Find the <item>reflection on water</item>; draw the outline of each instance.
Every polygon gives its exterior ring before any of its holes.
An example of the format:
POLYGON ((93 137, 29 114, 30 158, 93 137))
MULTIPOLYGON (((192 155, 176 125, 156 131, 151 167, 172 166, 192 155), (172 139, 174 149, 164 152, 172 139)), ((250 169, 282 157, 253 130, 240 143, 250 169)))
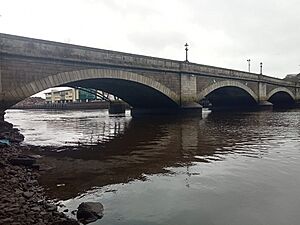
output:
POLYGON ((298 224, 300 203, 300 163, 300 131, 299 127, 300 110, 284 112, 218 113, 205 113, 204 119, 194 118, 170 118, 166 117, 142 119, 133 119, 129 116, 121 117, 109 117, 106 111, 87 111, 83 112, 11 111, 7 112, 7 120, 17 125, 26 137, 26 143, 41 145, 55 145, 59 151, 52 151, 46 148, 42 154, 48 156, 41 159, 53 168, 41 177, 41 182, 49 188, 49 195, 59 200, 71 210, 76 208, 81 201, 93 200, 102 202, 106 208, 104 218, 93 224, 250 224, 298 224), (76 145, 77 142, 94 145, 89 147, 76 145), (72 142, 74 148, 64 148, 72 142), (56 184, 66 184, 61 186, 56 184))
POLYGON ((28 110, 27 111, 21 110, 12 110, 7 112, 6 120, 13 121, 25 136, 25 143, 37 145, 48 145, 52 146, 71 145, 77 145, 78 143, 93 144, 101 143, 111 139, 122 133, 131 119, 129 116, 129 111, 126 112, 126 117, 114 117, 110 121, 107 110, 88 110, 80 112, 78 111, 60 111, 28 110))

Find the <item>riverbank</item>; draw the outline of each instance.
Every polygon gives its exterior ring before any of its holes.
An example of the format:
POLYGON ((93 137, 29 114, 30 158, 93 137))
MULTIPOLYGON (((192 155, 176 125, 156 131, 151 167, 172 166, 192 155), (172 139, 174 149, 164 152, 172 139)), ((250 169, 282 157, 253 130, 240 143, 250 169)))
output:
POLYGON ((111 103, 102 101, 84 102, 79 102, 59 103, 54 103, 34 102, 30 101, 29 102, 25 102, 25 103, 21 102, 10 108, 13 109, 17 109, 26 110, 33 109, 54 110, 91 110, 110 109, 111 105, 120 104, 126 109, 130 109, 130 107, 127 103, 118 101, 112 101, 111 103))
MULTIPOLYGON (((27 157, 22 154, 26 151, 30 151, 33 146, 21 146, 20 144, 24 139, 23 135, 19 133, 18 129, 14 129, 12 124, 6 122, 0 121, 0 140, 5 140, 6 144, 4 143, 0 145, 0 209, 0 224, 21 225, 33 225, 31 224, 46 225, 78 225, 79 223, 72 219, 67 218, 64 213, 57 212, 57 206, 47 198, 43 188, 38 181, 38 177, 40 176, 39 165, 29 163, 25 160, 19 160, 27 157)), ((35 161, 33 157, 31 161, 35 161)))
POLYGON ((109 102, 75 102, 73 103, 53 103, 45 104, 47 103, 39 104, 18 104, 12 107, 12 109, 35 109, 54 110, 79 110, 104 109, 108 109, 109 107, 109 102))

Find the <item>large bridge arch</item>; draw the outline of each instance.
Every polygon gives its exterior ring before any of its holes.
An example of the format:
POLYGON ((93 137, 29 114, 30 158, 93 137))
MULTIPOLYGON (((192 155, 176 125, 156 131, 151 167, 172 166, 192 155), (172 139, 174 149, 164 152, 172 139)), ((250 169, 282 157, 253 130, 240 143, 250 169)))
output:
MULTIPOLYGON (((119 92, 116 90, 121 87, 119 83, 126 84, 128 88, 128 92, 136 90, 142 92, 134 92, 135 96, 143 95, 143 91, 147 92, 149 98, 151 101, 151 94, 153 94, 153 103, 158 101, 158 104, 167 104, 166 107, 174 106, 172 107, 177 107, 180 99, 177 94, 162 84, 154 80, 136 73, 115 69, 86 69, 82 70, 64 72, 48 76, 44 78, 25 84, 18 88, 10 91, 6 95, 6 99, 11 99, 14 104, 36 93, 52 87, 64 86, 71 86, 75 84, 80 85, 81 81, 86 87, 88 81, 93 84, 97 81, 103 81, 107 83, 109 80, 111 84, 116 84, 115 90, 113 94, 121 98, 126 101, 134 107, 135 105, 134 99, 130 100, 130 96, 120 96, 119 92), (131 87, 135 90, 130 90, 131 87)), ((96 85, 90 88, 96 88, 96 85)), ((107 88, 113 90, 115 88, 107 88)), ((147 106, 146 102, 145 98, 145 106, 147 106)), ((157 107, 160 105, 156 105, 153 107, 157 107)), ((103 90, 106 91, 110 90, 103 90)))

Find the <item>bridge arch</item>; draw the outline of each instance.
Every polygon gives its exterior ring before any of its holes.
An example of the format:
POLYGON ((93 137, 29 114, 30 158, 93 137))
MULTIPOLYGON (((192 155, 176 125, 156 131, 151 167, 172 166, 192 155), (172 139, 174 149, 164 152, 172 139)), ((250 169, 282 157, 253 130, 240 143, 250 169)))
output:
POLYGON ((210 101, 212 110, 221 110, 232 109, 234 108, 240 110, 247 108, 255 107, 258 101, 258 97, 252 89, 245 84, 240 82, 231 80, 223 81, 216 82, 207 87, 199 93, 198 97, 199 101, 204 99, 210 101))
POLYGON ((294 101, 296 98, 293 92, 288 89, 288 88, 283 87, 279 87, 274 89, 268 93, 267 98, 268 100, 274 95, 280 92, 281 92, 288 94, 294 101))
POLYGON ((251 88, 250 88, 246 85, 240 82, 236 81, 222 81, 214 83, 203 90, 202 90, 198 96, 199 101, 200 100, 204 98, 214 91, 221 88, 228 87, 235 87, 243 90, 249 94, 254 100, 258 102, 258 97, 251 88))
MULTIPOLYGON (((7 97, 13 99, 17 99, 20 101, 32 95, 52 87, 65 86, 83 86, 97 89, 97 87, 101 87, 99 89, 113 94, 127 102, 134 107, 135 106, 143 107, 143 105, 140 101, 136 106, 135 103, 136 99, 130 99, 131 95, 126 95, 121 93, 129 92, 133 93, 137 96, 141 95, 145 92, 145 96, 149 98, 144 101, 150 100, 153 103, 158 102, 158 104, 153 107, 157 107, 161 104, 166 104, 174 107, 178 106, 179 98, 177 94, 162 84, 154 80, 136 73, 114 69, 84 69, 86 70, 81 70, 58 73, 58 74, 48 76, 38 80, 33 81, 7 93, 7 97), (125 87, 127 90, 120 91, 120 89, 125 87), (109 87, 109 85, 116 85, 116 87, 109 87)), ((144 106, 151 107, 151 103, 150 105, 145 102, 144 106)))
POLYGON ((296 98, 293 92, 288 89, 289 88, 283 87, 278 87, 269 92, 267 96, 267 100, 273 104, 275 106, 283 106, 283 107, 287 106, 291 106, 296 103, 295 102, 296 98))

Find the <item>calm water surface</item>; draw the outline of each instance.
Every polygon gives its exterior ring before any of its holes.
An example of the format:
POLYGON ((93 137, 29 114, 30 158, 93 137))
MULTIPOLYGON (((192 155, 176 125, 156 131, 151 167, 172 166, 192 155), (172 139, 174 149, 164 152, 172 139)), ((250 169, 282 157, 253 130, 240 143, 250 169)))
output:
POLYGON ((104 217, 92 224, 153 225, 177 224, 234 225, 246 224, 295 225, 300 224, 300 109, 280 112, 222 113, 215 114, 204 111, 204 118, 173 118, 133 119, 128 114, 124 117, 113 117, 108 115, 107 111, 33 111, 12 110, 7 112, 6 119, 16 125, 26 137, 25 144, 56 146, 41 153, 44 161, 53 168, 41 177, 41 181, 48 189, 48 194, 64 204, 70 211, 76 208, 81 201, 99 201, 105 206, 104 217), (87 147, 81 144, 92 145, 87 147))

